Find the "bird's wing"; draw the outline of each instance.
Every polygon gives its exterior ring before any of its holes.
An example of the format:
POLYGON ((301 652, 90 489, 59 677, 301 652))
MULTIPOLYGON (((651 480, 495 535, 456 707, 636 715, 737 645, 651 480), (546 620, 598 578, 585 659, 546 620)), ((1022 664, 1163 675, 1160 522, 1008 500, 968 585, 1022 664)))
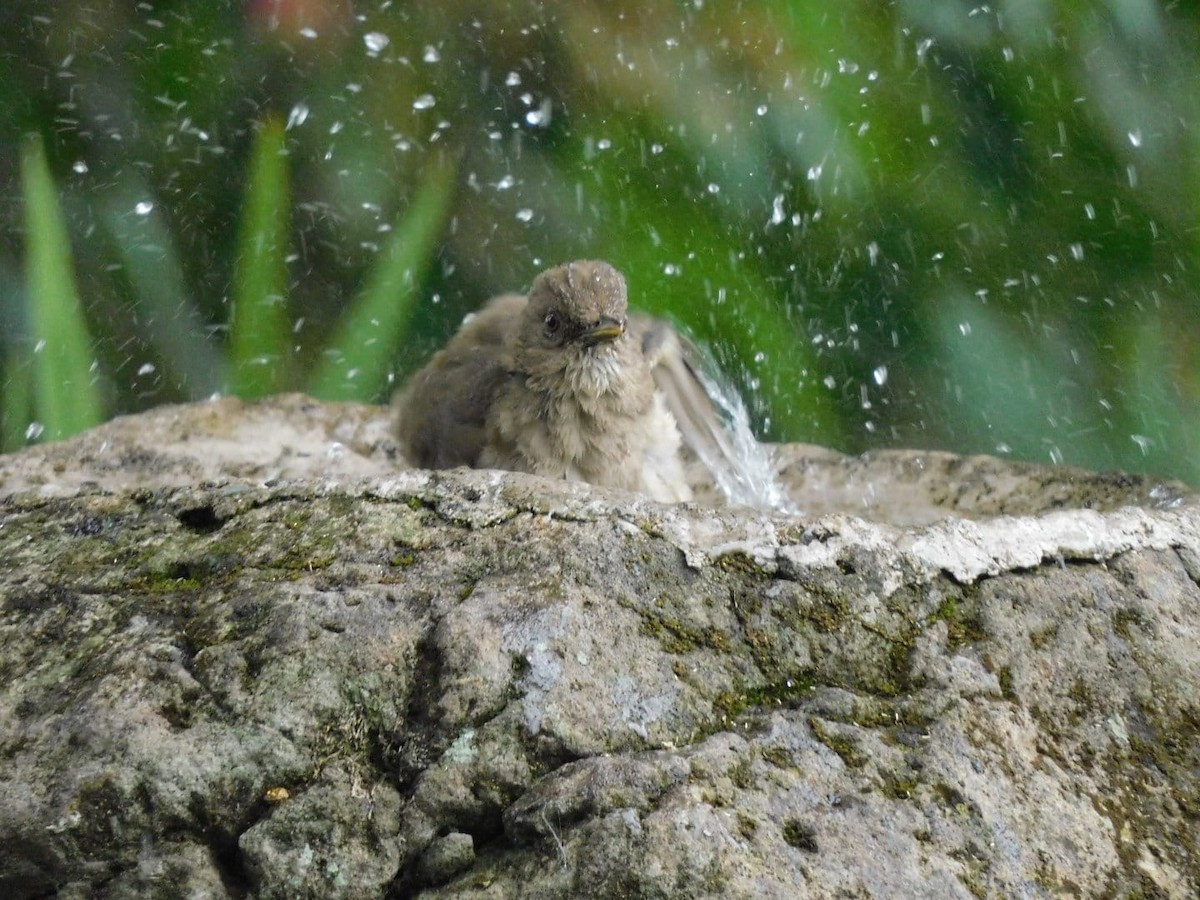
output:
POLYGON ((702 378, 703 356, 697 347, 665 321, 644 316, 635 316, 633 323, 635 334, 640 333, 643 354, 649 364, 656 385, 665 398, 669 409, 676 420, 684 443, 709 470, 719 485, 737 469, 737 459, 727 422, 715 405, 702 378))
POLYGON ((496 391, 508 376, 504 358, 505 335, 516 319, 526 299, 520 295, 502 295, 465 321, 453 338, 396 394, 393 403, 394 425, 404 454, 413 465, 426 468, 445 468, 476 465, 486 440, 486 419, 496 391))

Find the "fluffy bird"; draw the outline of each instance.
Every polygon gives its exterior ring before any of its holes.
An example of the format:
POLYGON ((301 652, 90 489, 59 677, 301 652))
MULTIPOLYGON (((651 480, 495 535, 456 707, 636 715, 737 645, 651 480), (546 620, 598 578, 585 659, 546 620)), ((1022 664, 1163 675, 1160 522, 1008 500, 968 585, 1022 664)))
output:
POLYGON ((637 491, 664 502, 692 499, 681 456, 681 427, 698 456, 730 461, 723 425, 695 374, 682 341, 666 322, 628 313, 626 279, 611 265, 602 261, 574 261, 541 273, 527 295, 503 294, 466 320, 453 339, 397 392, 393 402, 397 435, 403 452, 412 464, 425 468, 476 467, 520 471, 637 491))

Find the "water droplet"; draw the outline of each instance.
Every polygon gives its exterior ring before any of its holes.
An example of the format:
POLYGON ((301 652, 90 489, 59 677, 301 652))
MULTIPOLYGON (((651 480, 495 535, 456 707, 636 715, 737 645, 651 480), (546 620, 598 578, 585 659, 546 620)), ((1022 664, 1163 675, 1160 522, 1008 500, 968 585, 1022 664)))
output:
POLYGON ((412 105, 414 110, 423 110, 431 108, 435 105, 436 101, 432 94, 425 93, 419 96, 414 100, 412 105))
POLYGON ((505 81, 505 85, 509 87, 515 87, 521 85, 521 76, 515 71, 510 71, 507 75, 505 81))
POLYGON ((1072 243, 1069 248, 1072 256, 1076 261, 1082 261, 1084 258, 1084 249, 1082 243, 1072 243))
POLYGON ((1092 203, 1089 202, 1084 204, 1084 209, 1086 217, 1090 220, 1095 220, 1096 216, 1095 209, 1092 203))
POLYGON ((390 37, 382 32, 373 31, 367 33, 363 36, 363 40, 369 54, 373 56, 382 52, 390 43, 390 37))
POLYGON ((440 54, 436 47, 427 44, 423 53, 423 61, 427 63, 435 63, 441 60, 440 54))
POLYGON ((299 34, 306 39, 313 40, 319 37, 319 33, 316 29, 309 27, 304 27, 299 30, 299 34))
POLYGON ((510 189, 515 185, 515 178, 510 174, 505 174, 496 184, 496 189, 502 191, 510 189))
POLYGON ((707 192, 714 195, 720 192, 720 186, 715 183, 709 183, 707 186, 707 192))
POLYGON ((823 166, 819 164, 809 168, 807 174, 807 179, 810 181, 817 181, 822 174, 823 166))
POLYGON ((516 217, 519 221, 527 223, 531 221, 534 214, 532 209, 528 208, 522 208, 516 212, 516 217))
POLYGON ((32 441, 37 439, 44 433, 44 424, 34 421, 29 423, 25 431, 25 439, 28 441, 32 441))
POLYGON ((785 198, 783 194, 779 194, 774 197, 773 202, 772 213, 770 219, 770 224, 775 225, 781 224, 785 221, 786 215, 784 208, 784 204, 785 198))
POLYGON ((766 115, 768 111, 768 107, 765 103, 756 107, 756 114, 761 117, 766 115))
POLYGON ((77 160, 72 166, 73 171, 78 174, 84 174, 89 171, 87 163, 83 160, 77 160))
POLYGON ((1137 445, 1144 455, 1147 455, 1149 451, 1153 446, 1153 441, 1149 437, 1138 434, 1131 434, 1130 439, 1137 445))
POLYGON ((143 363, 137 371, 137 376, 143 376, 151 374, 157 370, 153 363, 143 363))
POLYGON ((844 59, 838 59, 838 71, 842 74, 851 74, 856 73, 859 69, 859 65, 855 62, 844 59))
POLYGON ((528 125, 535 127, 544 127, 549 125, 551 119, 552 107, 550 99, 546 98, 541 103, 538 109, 527 112, 525 116, 525 120, 528 125))
POLYGON ((880 365, 875 368, 872 373, 874 381, 877 385, 882 387, 887 382, 888 376, 888 369, 886 365, 880 365))
POLYGON ((144 216, 148 215, 154 210, 154 203, 150 201, 139 201, 134 208, 137 215, 144 216))
POLYGON ((1138 179, 1136 167, 1130 164, 1127 168, 1127 175, 1130 188, 1136 189, 1138 185, 1138 179))
POLYGON ((970 322, 961 322, 958 326, 960 333, 964 336, 970 336, 972 331, 970 322))
POLYGON ((289 113, 287 121, 285 126, 285 130, 290 130, 296 127, 303 125, 310 113, 309 107, 304 102, 299 102, 293 106, 289 113))
POLYGON ((1131 145, 1137 148, 1142 146, 1142 134, 1140 129, 1134 129, 1129 131, 1127 136, 1131 145))
POLYGON ((836 382, 835 378, 831 375, 827 375, 822 382, 827 389, 832 390, 836 387, 836 382))
POLYGON ((606 150, 611 148, 611 140, 607 138, 602 138, 597 141, 597 146, 599 150, 606 150))

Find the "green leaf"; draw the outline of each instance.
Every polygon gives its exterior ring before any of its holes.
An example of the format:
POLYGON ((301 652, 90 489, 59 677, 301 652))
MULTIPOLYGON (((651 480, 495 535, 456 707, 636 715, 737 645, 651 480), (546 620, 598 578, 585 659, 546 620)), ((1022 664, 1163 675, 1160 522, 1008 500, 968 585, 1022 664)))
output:
POLYGON ((290 204, 284 127, 278 120, 271 120, 262 127, 255 138, 243 212, 239 228, 238 253, 235 272, 231 334, 232 391, 239 396, 251 398, 278 392, 285 383, 290 329, 287 317, 286 292, 286 258, 290 204))
POLYGON ((369 276, 365 287, 343 318, 333 339, 322 355, 322 362, 309 383, 309 394, 324 400, 371 401, 384 389, 388 362, 407 338, 413 313, 420 296, 421 275, 430 262, 449 209, 454 187, 455 169, 449 165, 429 170, 426 180, 394 229, 391 238, 369 276))
POLYGON ((26 430, 33 416, 32 383, 29 354, 16 344, 11 344, 5 349, 2 381, 4 402, 0 417, 0 453, 14 451, 22 447, 27 443, 26 430))
POLYGON ((94 358, 83 306, 76 288, 68 231, 40 137, 33 134, 24 141, 21 151, 21 181, 25 206, 24 215, 28 316, 35 344, 32 357, 34 414, 43 427, 42 437, 52 440, 64 438, 98 424, 103 418, 100 396, 92 374, 94 358))
POLYGON ((177 239, 160 204, 148 213, 134 212, 140 198, 153 195, 153 189, 135 172, 124 172, 116 183, 93 191, 89 200, 99 219, 98 238, 107 239, 130 289, 133 314, 129 317, 137 334, 149 343, 165 366, 164 377, 178 384, 186 396, 195 399, 211 395, 227 386, 223 347, 217 348, 204 318, 196 306, 182 266, 177 239))

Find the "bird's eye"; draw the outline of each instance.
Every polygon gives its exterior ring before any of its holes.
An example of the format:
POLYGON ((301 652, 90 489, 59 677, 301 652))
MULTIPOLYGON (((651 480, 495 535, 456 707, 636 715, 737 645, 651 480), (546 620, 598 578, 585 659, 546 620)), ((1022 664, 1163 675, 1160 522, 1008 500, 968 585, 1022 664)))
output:
POLYGON ((555 311, 550 311, 544 317, 543 321, 547 336, 553 337, 559 333, 562 324, 560 316, 555 311))

